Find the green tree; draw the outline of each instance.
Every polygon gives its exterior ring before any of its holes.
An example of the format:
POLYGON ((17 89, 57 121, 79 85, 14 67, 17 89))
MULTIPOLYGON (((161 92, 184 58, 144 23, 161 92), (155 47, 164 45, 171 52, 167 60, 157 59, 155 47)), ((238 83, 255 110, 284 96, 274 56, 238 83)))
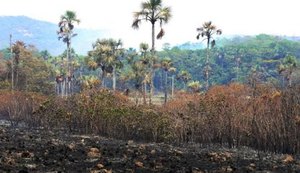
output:
POLYGON ((278 70, 279 74, 283 75, 286 79, 288 82, 288 86, 291 87, 292 85, 292 75, 295 70, 296 70, 297 66, 297 62, 296 57, 291 55, 287 55, 283 60, 283 63, 279 65, 278 70))
POLYGON ((199 81, 193 81, 188 83, 188 88, 191 89, 192 92, 194 93, 199 92, 201 85, 199 81))
MULTIPOLYGON (((162 0, 148 0, 150 1, 143 2, 141 5, 141 11, 135 12, 134 15, 134 20, 132 24, 133 29, 138 29, 141 22, 144 21, 149 22, 151 23, 152 35, 152 49, 151 47, 152 58, 154 59, 155 55, 155 25, 158 21, 160 25, 160 31, 157 35, 156 37, 157 39, 161 39, 164 35, 164 31, 162 27, 163 24, 168 22, 171 17, 171 12, 170 7, 163 7, 162 2, 162 0)), ((150 94, 150 104, 151 102, 151 97, 153 93, 153 89, 154 87, 153 80, 154 70, 153 68, 151 73, 150 94)), ((152 59, 151 64, 153 67, 154 63, 152 59)))
POLYGON ((66 11, 64 15, 62 15, 60 21, 58 25, 59 27, 59 31, 57 31, 59 41, 61 38, 63 42, 66 43, 67 47, 67 57, 66 55, 67 61, 67 82, 66 79, 64 81, 67 85, 68 86, 62 94, 62 96, 64 95, 68 96, 68 95, 71 91, 71 80, 70 80, 73 74, 72 73, 70 70, 70 55, 71 39, 77 35, 73 30, 74 29, 74 25, 75 23, 79 24, 80 22, 80 21, 77 17, 75 12, 71 11, 66 11))
POLYGON ((208 90, 209 86, 209 72, 211 68, 210 67, 209 59, 210 57, 210 48, 213 48, 215 45, 215 41, 213 37, 213 35, 217 34, 218 35, 222 34, 222 32, 219 28, 218 30, 215 25, 214 26, 210 20, 209 22, 207 22, 203 23, 202 27, 198 28, 197 29, 198 34, 196 38, 199 39, 200 39, 200 37, 204 38, 203 41, 206 40, 207 45, 206 52, 207 50, 206 61, 205 69, 206 85, 206 90, 208 90))
POLYGON ((40 57, 36 48, 32 45, 28 45, 21 41, 17 41, 12 44, 12 48, 13 56, 14 61, 9 60, 5 60, 0 58, 0 66, 6 65, 6 68, 2 68, 3 72, 0 71, 0 79, 4 79, 6 82, 2 83, 1 86, 2 87, 4 83, 7 86, 13 85, 15 90, 26 91, 42 92, 48 94, 50 94, 53 89, 53 83, 49 81, 53 78, 53 72, 50 64, 49 64, 40 57), (14 76, 13 84, 7 85, 8 81, 10 76, 14 76), (14 68, 11 68, 13 62, 14 64, 14 68), (3 76, 5 73, 5 77, 3 76), (8 75, 13 74, 15 75, 8 75), (6 64, 3 63, 6 62, 6 64))
POLYGON ((130 69, 128 73, 127 71, 127 78, 134 81, 135 94, 135 101, 137 106, 138 104, 138 92, 143 93, 144 104, 146 104, 146 98, 145 91, 142 91, 142 87, 144 83, 144 81, 147 71, 147 64, 145 64, 141 55, 140 57, 136 51, 131 51, 127 56, 127 61, 130 66, 130 69))
POLYGON ((192 80, 191 79, 191 75, 188 71, 184 70, 180 71, 180 72, 177 77, 177 79, 183 81, 185 91, 187 88, 186 88, 188 81, 192 80))
POLYGON ((108 73, 112 73, 113 85, 112 87, 114 91, 116 88, 116 71, 117 69, 122 67, 122 65, 123 65, 121 60, 124 55, 124 49, 122 48, 122 44, 121 40, 115 41, 117 40, 109 39, 104 39, 100 40, 98 39, 93 45, 93 50, 89 51, 89 56, 91 59, 89 62, 91 67, 95 68, 95 61, 97 64, 97 66, 101 68, 102 74, 101 79, 102 83, 102 87, 106 87, 105 81, 105 77, 106 77, 108 73))

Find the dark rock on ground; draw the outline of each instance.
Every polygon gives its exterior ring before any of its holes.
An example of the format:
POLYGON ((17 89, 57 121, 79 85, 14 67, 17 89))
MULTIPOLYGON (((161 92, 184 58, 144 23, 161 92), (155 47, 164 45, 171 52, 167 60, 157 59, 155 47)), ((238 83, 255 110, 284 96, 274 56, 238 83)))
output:
POLYGON ((124 141, 106 138, 94 135, 85 135, 73 134, 61 129, 56 129, 52 131, 48 131, 41 128, 37 128, 13 127, 0 125, 0 172, 26 173, 41 172, 55 173, 64 172, 89 172, 93 173, 126 172, 174 172, 209 173, 252 172, 270 173, 277 172, 284 172, 295 173, 300 172, 300 159, 296 156, 260 152, 244 147, 232 149, 224 148, 216 145, 204 146, 196 144, 189 144, 179 147, 158 143, 138 143, 131 141, 124 141))

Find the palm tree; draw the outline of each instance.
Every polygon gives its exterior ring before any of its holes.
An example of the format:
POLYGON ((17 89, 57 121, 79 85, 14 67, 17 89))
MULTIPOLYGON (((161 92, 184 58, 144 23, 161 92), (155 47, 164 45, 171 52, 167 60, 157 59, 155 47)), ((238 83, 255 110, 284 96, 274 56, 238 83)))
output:
MULTIPOLYGON (((66 11, 64 15, 62 15, 60 21, 58 25, 59 27, 59 31, 57 31, 59 41, 61 38, 63 42, 67 44, 67 76, 69 79, 72 75, 70 71, 70 63, 69 65, 70 55, 71 39, 77 35, 77 34, 73 32, 75 21, 78 25, 80 22, 79 18, 78 20, 76 14, 76 13, 72 11, 66 11)), ((72 81, 68 81, 68 88, 65 92, 66 96, 67 96, 71 89, 70 86, 71 86, 70 82, 72 81)), ((63 92, 62 95, 63 97, 63 92)))
POLYGON ((102 87, 105 87, 105 78, 107 74, 108 73, 112 73, 113 83, 113 90, 117 89, 116 88, 116 72, 117 68, 121 68, 122 66, 121 57, 123 57, 124 50, 123 49, 121 40, 116 41, 112 39, 105 39, 99 40, 99 39, 94 43, 93 48, 93 50, 89 52, 89 56, 93 59, 89 61, 93 67, 94 69, 95 67, 94 63, 95 61, 100 68, 101 68, 102 74, 101 80, 102 82, 102 87))
POLYGON ((178 80, 182 80, 184 85, 184 89, 187 90, 186 86, 189 80, 190 82, 191 78, 191 75, 188 71, 184 70, 183 70, 178 74, 177 78, 178 80))
POLYGON ((13 60, 12 63, 13 68, 12 69, 12 79, 14 75, 14 77, 12 85, 13 89, 18 88, 20 88, 19 82, 20 68, 21 64, 22 66, 22 59, 23 61, 26 57, 30 57, 31 52, 27 49, 27 45, 24 42, 20 41, 16 41, 12 46, 11 50, 14 57, 11 59, 13 60))
MULTIPOLYGON (((156 22, 160 22, 160 31, 157 35, 156 37, 157 39, 161 39, 164 35, 164 31, 162 27, 163 24, 168 22, 171 17, 171 11, 170 7, 163 7, 162 4, 162 0, 149 0, 147 1, 142 3, 141 6, 141 11, 135 12, 134 13, 134 20, 132 24, 133 29, 138 29, 141 22, 144 21, 149 22, 151 23, 152 31, 152 46, 151 50, 152 58, 154 59, 155 55, 155 26, 156 22)), ((149 102, 151 103, 151 97, 153 93, 153 77, 154 71, 152 68, 151 76, 151 80, 150 87, 151 85, 150 92, 150 98, 149 102)), ((153 66, 154 62, 153 63, 153 59, 151 62, 151 66, 153 66)))
POLYGON ((146 100, 145 91, 142 91, 142 90, 141 86, 143 85, 145 80, 145 76, 147 72, 147 64, 145 64, 142 57, 137 55, 139 54, 134 50, 134 51, 129 52, 128 56, 127 57, 127 61, 131 68, 130 69, 130 70, 127 74, 128 77, 126 78, 133 80, 135 89, 135 95, 136 105, 138 105, 138 94, 139 92, 143 93, 144 104, 146 104, 146 100))
POLYGON ((190 88, 193 93, 199 92, 201 85, 199 81, 191 81, 193 82, 189 82, 188 84, 189 90, 190 88))
POLYGON ((196 29, 198 33, 196 38, 199 39, 200 39, 200 37, 204 38, 203 41, 205 40, 207 41, 207 45, 206 52, 207 50, 206 63, 205 67, 206 85, 206 90, 208 90, 209 86, 209 74, 210 68, 209 64, 210 48, 213 48, 215 45, 215 41, 213 37, 213 35, 221 35, 222 33, 223 32, 219 29, 217 29, 215 25, 214 26, 211 21, 207 22, 203 23, 202 27, 196 29))
POLYGON ((167 100, 167 96, 168 92, 167 89, 168 73, 172 67, 173 65, 173 64, 170 58, 166 58, 162 60, 161 63, 161 67, 163 70, 165 75, 164 90, 164 102, 166 105, 167 100))
POLYGON ((288 82, 288 86, 291 87, 292 85, 292 75, 295 70, 296 70, 297 66, 297 62, 296 57, 291 55, 287 55, 283 60, 283 63, 279 65, 278 70, 279 74, 281 74, 286 78, 288 82))
MULTIPOLYGON (((146 104, 146 100, 147 84, 151 83, 151 72, 153 64, 150 62, 154 60, 154 58, 151 58, 149 55, 149 45, 146 43, 140 43, 140 49, 141 57, 140 61, 142 62, 144 69, 145 70, 143 74, 144 76, 143 82, 142 82, 144 87, 143 88, 143 96, 144 104, 146 104)), ((149 104, 151 104, 151 94, 150 92, 149 99, 149 104)), ((151 90, 150 91, 151 93, 151 90)))

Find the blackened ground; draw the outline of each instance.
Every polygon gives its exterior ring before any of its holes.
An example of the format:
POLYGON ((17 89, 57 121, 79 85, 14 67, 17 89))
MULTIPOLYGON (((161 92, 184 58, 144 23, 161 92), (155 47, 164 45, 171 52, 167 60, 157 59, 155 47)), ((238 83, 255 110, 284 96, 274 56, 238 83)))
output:
POLYGON ((30 129, 24 126, 13 127, 3 121, 0 124, 0 172, 18 172, 22 173, 43 172, 53 173, 66 172, 91 172, 93 173, 102 172, 183 172, 203 173, 208 172, 285 172, 291 173, 294 172, 300 172, 300 159, 295 156, 274 154, 256 151, 245 147, 232 149, 223 148, 216 145, 206 146, 202 146, 195 144, 187 144, 181 147, 177 147, 165 144, 149 143, 138 143, 131 141, 123 141, 92 135, 87 135, 71 134, 62 129, 56 129, 51 131, 40 128, 30 129))

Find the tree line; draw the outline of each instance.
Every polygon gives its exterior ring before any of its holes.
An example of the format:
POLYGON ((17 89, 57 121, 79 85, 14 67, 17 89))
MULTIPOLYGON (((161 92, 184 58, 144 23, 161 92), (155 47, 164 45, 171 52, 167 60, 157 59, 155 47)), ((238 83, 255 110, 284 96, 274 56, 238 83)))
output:
POLYGON ((137 30, 142 22, 147 22, 151 24, 151 47, 146 43, 140 43, 139 50, 123 48, 122 41, 110 38, 97 39, 86 57, 77 55, 71 45, 72 39, 77 35, 73 28, 81 22, 74 11, 68 11, 62 16, 58 24, 58 39, 66 43, 66 51, 57 57, 51 56, 46 50, 40 52, 33 46, 20 41, 13 43, 9 49, 2 50, 0 56, 1 74, 1 88, 43 92, 48 94, 52 92, 63 97, 82 90, 100 87, 122 90, 128 89, 136 91, 134 96, 137 103, 140 92, 145 104, 147 96, 151 105, 153 92, 163 92, 166 103, 169 95, 174 98, 174 92, 180 90, 194 92, 207 91, 211 85, 226 84, 233 82, 247 83, 254 72, 260 73, 262 81, 274 84, 279 87, 290 86, 298 82, 297 56, 299 58, 299 43, 282 38, 263 34, 251 37, 236 37, 232 39, 214 39, 215 35, 222 35, 222 30, 217 28, 211 21, 203 23, 199 28, 195 28, 195 37, 206 45, 206 49, 192 50, 183 50, 177 47, 170 48, 166 46, 162 51, 155 51, 155 40, 163 37, 165 33, 163 26, 172 18, 171 7, 164 7, 161 0, 150 0, 142 3, 140 11, 134 12, 132 27, 137 30), (157 24, 160 30, 156 35, 157 24))

